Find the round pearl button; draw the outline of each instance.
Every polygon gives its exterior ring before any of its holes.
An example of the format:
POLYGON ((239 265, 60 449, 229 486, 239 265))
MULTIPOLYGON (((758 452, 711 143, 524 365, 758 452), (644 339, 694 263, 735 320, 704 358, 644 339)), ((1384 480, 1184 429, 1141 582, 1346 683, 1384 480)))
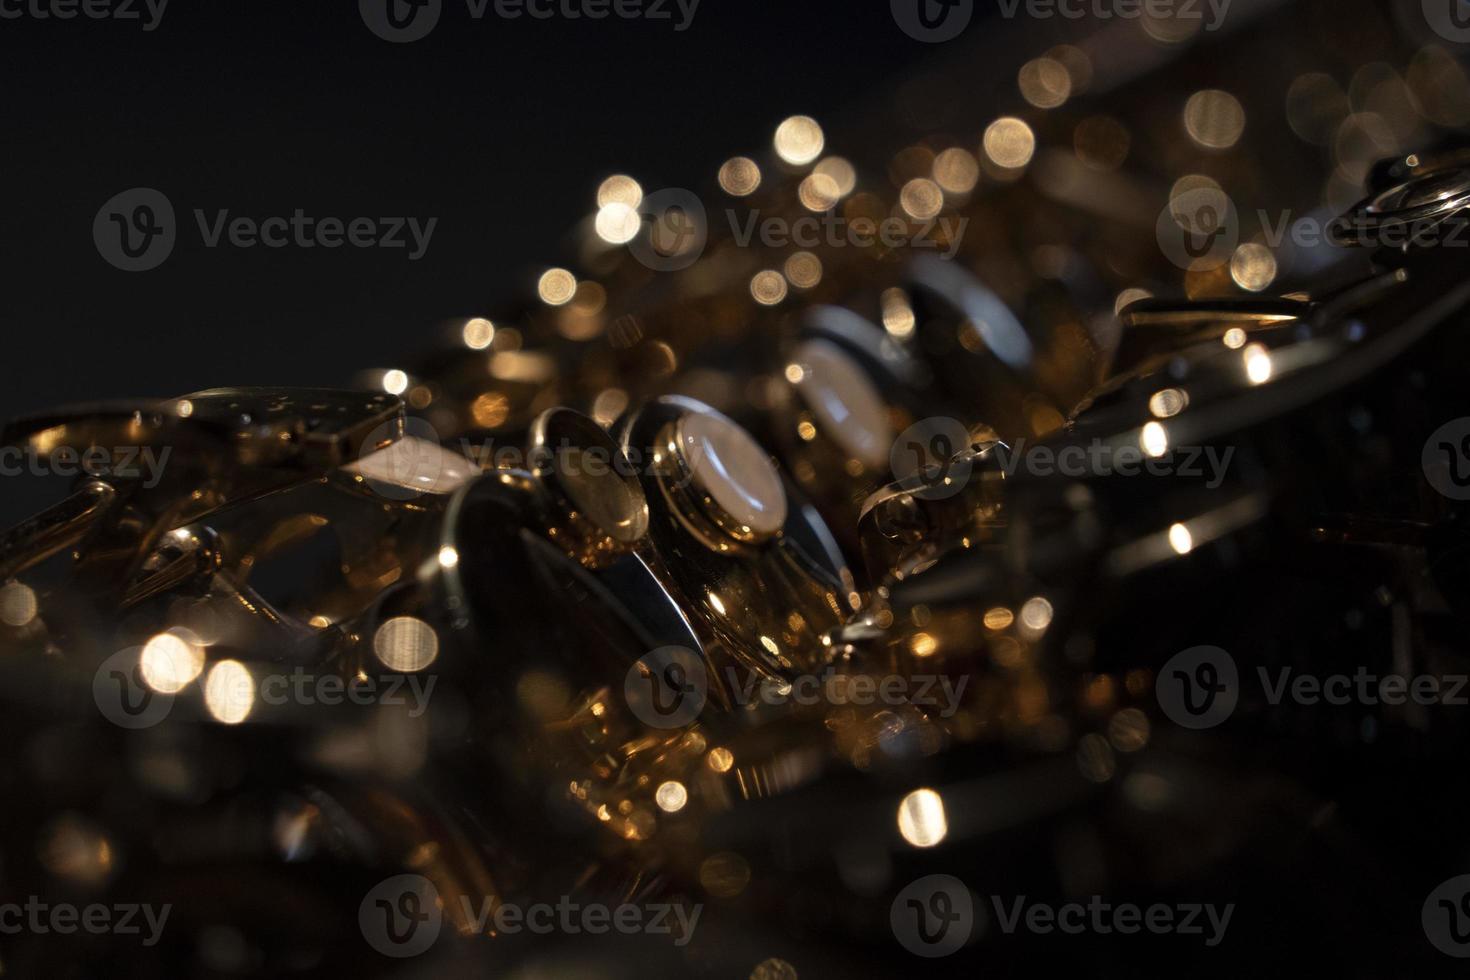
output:
POLYGON ((677 444, 692 475, 693 487, 709 498, 718 512, 712 515, 716 523, 727 527, 733 524, 756 536, 772 536, 784 526, 787 514, 787 500, 781 478, 767 453, 743 428, 724 416, 711 412, 686 414, 678 423, 677 444))
POLYGON ((881 469, 888 460, 894 436, 890 419, 881 395, 870 379, 853 359, 828 340, 812 340, 804 343, 796 350, 793 362, 802 369, 802 378, 794 385, 819 425, 819 429, 836 443, 841 450, 871 469, 881 469))

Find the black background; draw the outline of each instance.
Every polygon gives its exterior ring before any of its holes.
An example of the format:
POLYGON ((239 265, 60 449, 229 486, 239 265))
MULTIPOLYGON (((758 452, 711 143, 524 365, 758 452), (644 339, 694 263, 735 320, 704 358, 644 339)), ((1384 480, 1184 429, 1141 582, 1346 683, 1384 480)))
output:
POLYGON ((157 30, 145 33, 142 20, 0 19, 4 208, 0 229, 0 327, 4 340, 0 417, 91 399, 174 396, 223 384, 346 385, 361 368, 392 366, 429 345, 444 318, 491 311, 523 290, 533 268, 564 261, 567 231, 593 210, 596 185, 611 172, 631 172, 648 189, 706 181, 726 156, 765 149, 776 123, 794 111, 824 115, 880 91, 937 51, 902 34, 882 0, 702 0, 689 30, 676 33, 673 20, 471 20, 464 0, 447 0, 437 29, 423 41, 395 45, 370 34, 354 0, 171 0, 157 30), (405 249, 205 248, 193 209, 261 219, 302 209, 312 217, 438 217, 427 255, 411 263, 405 249), (92 220, 111 196, 137 186, 157 188, 170 198, 179 220, 179 243, 162 267, 138 274, 116 270, 93 245, 92 220))

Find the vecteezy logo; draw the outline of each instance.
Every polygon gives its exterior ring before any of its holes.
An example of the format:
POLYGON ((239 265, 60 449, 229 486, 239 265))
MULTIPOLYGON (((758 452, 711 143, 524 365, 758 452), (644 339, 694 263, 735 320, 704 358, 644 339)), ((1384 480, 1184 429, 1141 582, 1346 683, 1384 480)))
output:
POLYGON ((396 43, 407 43, 420 40, 428 35, 436 26, 442 13, 442 0, 359 0, 360 13, 365 24, 373 33, 383 40, 396 43))
POLYGON ((891 0, 891 8, 894 19, 903 31, 916 40, 931 43, 940 43, 955 39, 968 27, 974 12, 974 0, 891 0))
POLYGON ((405 874, 392 877, 382 882, 367 893, 359 907, 359 925, 365 939, 378 952, 391 957, 405 958, 419 955, 428 950, 438 938, 442 923, 442 911, 437 890, 431 881, 421 875, 405 874))
POLYGON ((709 230, 707 212, 701 200, 693 192, 680 188, 669 188, 644 196, 637 209, 641 225, 639 232, 628 244, 628 251, 642 264, 653 271, 666 272, 680 271, 693 265, 702 255, 707 243, 709 230))
POLYGON ((953 876, 938 874, 920 878, 901 891, 892 904, 890 911, 890 924, 895 937, 909 952, 922 957, 935 958, 950 955, 968 944, 975 927, 974 903, 970 892, 963 882, 953 876))
POLYGON ((1442 495, 1455 500, 1470 500, 1470 417, 1462 417, 1444 424, 1431 435, 1425 444, 1421 460, 1426 479, 1442 495))
POLYGON ((173 697, 150 689, 142 675, 142 647, 131 647, 114 654, 106 659, 95 673, 92 686, 94 701, 102 715, 111 722, 125 729, 136 730, 152 727, 166 718, 172 706, 173 697))
POLYGON ((1446 955, 1458 958, 1470 958, 1470 875, 1460 875, 1447 880, 1432 891, 1425 901, 1421 913, 1421 921, 1427 937, 1434 946, 1446 955))
POLYGON ((688 725, 698 717, 706 702, 708 691, 708 677, 703 660, 694 652, 683 647, 669 646, 654 650, 634 663, 626 675, 624 689, 625 699, 634 715, 649 726, 661 729, 671 729, 688 725))
POLYGON ((358 461, 349 467, 364 477, 370 489, 386 499, 400 501, 412 500, 437 489, 443 476, 446 458, 437 430, 425 419, 412 416, 402 420, 391 420, 375 428, 363 443, 358 461))
POLYGON ((1156 695, 1162 710, 1171 720, 1182 727, 1197 730, 1211 728, 1226 721, 1235 709, 1239 696, 1238 672, 1234 660, 1225 650, 1210 646, 1199 646, 1184 651, 1171 658, 1159 672, 1156 682, 1156 695))
POLYGON ((923 486, 913 494, 925 500, 944 499, 960 493, 968 483, 973 467, 969 457, 955 458, 971 446, 970 433, 963 424, 953 418, 933 417, 915 423, 898 436, 890 452, 890 466, 895 476, 904 481, 916 480, 923 486))
POLYGON ((1156 223, 1157 240, 1165 256, 1178 267, 1188 270, 1210 271, 1230 261, 1239 241, 1239 221, 1233 201, 1216 187, 1198 187, 1175 196, 1161 212, 1156 223))
POLYGON ((1470 43, 1470 0, 1422 0, 1424 15, 1431 29, 1442 38, 1453 43, 1470 43))
POLYGON ((108 200, 96 214, 93 228, 94 240, 100 255, 112 265, 124 271, 137 272, 150 270, 162 264, 171 254, 177 238, 177 227, 171 202, 163 193, 150 188, 138 187, 123 192, 108 200))

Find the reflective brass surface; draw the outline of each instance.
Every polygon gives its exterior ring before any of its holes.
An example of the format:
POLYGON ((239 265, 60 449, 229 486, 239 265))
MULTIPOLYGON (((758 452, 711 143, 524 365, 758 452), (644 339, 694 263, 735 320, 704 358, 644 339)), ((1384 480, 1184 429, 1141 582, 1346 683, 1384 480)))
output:
MULTIPOLYGON (((0 538, 0 694, 17 761, 8 777, 5 887, 168 896, 179 919, 146 968, 214 976, 202 950, 237 941, 256 973, 362 972, 371 975, 805 976, 1022 974, 1093 961, 1076 949, 1016 952, 993 928, 947 961, 914 958, 891 922, 902 889, 931 874, 962 874, 977 894, 1258 896, 1246 951, 1220 954, 1231 970, 1290 931, 1263 893, 1357 933, 1375 901, 1414 921, 1420 879, 1456 859, 1367 846, 1362 796, 1411 795, 1411 816, 1443 787, 1394 784, 1405 758, 1455 777, 1463 719, 1379 704, 1328 717, 1245 697, 1231 722, 1207 733, 1176 721, 1156 691, 1182 650, 1228 646, 1244 676, 1274 668, 1440 674, 1461 664, 1470 570, 1462 500, 1437 488, 1432 432, 1463 412, 1467 284, 1460 252, 1419 235, 1385 250, 1367 232, 1461 221, 1470 203, 1463 135, 1440 102, 1470 95, 1460 63, 1366 4, 1246 5, 1238 34, 1175 36, 1154 20, 1006 33, 875 103, 856 132, 790 119, 767 154, 730 159, 702 195, 712 213, 701 253, 688 264, 668 214, 646 215, 630 245, 582 228, 578 270, 551 269, 518 304, 452 325, 447 343, 417 362, 363 376, 373 392, 224 388, 156 402, 71 408, 7 424, 0 443, 34 452, 128 446, 171 453, 157 480, 121 475, 115 454, 0 538), (688 945, 581 946, 485 929, 465 909, 562 899, 706 907, 688 945), (447 926, 436 945, 402 964, 369 948, 358 903, 399 874, 429 881, 447 926), (901 244, 741 245, 720 223, 724 210, 790 221, 817 215, 900 223, 901 244), (1177 262, 1163 242, 1176 201, 1201 190, 1230 194, 1238 221, 1221 263, 1177 262), (1354 218, 1324 252, 1266 241, 1256 207, 1354 218), (320 698, 357 685, 422 694, 424 700, 320 698), (1233 91, 1203 87, 1200 51, 1233 91), (1276 37, 1269 73, 1250 32, 1276 37), (1385 105, 1418 113, 1395 129, 1385 105)), ((1368 967, 1425 975, 1419 950, 1368 967)))

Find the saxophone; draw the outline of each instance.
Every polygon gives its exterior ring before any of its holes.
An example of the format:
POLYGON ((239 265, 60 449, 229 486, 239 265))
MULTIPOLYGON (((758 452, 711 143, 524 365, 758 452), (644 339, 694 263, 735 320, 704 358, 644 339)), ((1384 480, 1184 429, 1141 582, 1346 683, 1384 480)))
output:
MULTIPOLYGON (((1039 965, 1117 978, 1183 967, 1205 977, 1306 966, 1347 976, 1431 975, 1470 951, 1470 863, 1458 835, 1470 589, 1470 418, 1464 417, 1470 289, 1457 250, 1470 204, 1470 92, 1456 4, 1236 0, 1217 25, 1156 5, 971 29, 935 48, 934 68, 866 101, 850 126, 790 115, 765 151, 737 152, 696 189, 647 190, 626 174, 605 179, 566 259, 502 308, 452 320, 428 355, 360 374, 355 390, 215 389, 161 401, 69 407, 7 422, 0 446, 81 461, 68 491, 0 537, 0 630, 7 821, 0 853, 0 962, 8 975, 267 976, 682 976, 792 978, 1030 973, 1039 965), (118 922, 105 937, 75 927, 95 914, 118 922)), ((971 4, 893 1, 896 29, 936 41, 971 4)))

